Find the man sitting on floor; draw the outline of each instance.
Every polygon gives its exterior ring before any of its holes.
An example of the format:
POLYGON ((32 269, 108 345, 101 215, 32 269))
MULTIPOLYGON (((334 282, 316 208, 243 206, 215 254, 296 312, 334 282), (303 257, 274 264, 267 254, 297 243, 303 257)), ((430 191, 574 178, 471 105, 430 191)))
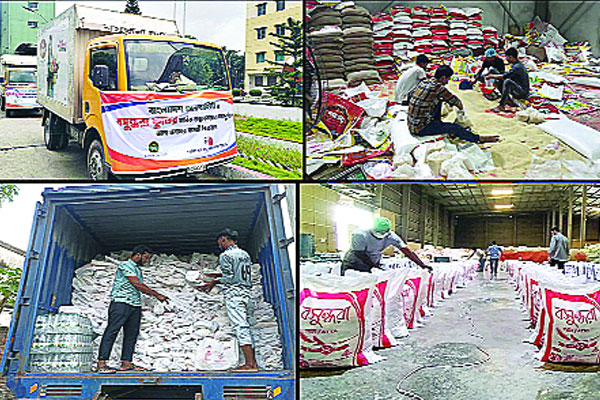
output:
POLYGON ((424 136, 440 134, 448 134, 451 138, 456 137, 471 142, 497 142, 500 138, 496 135, 482 136, 474 134, 460 125, 455 123, 446 123, 441 121, 441 110, 442 102, 446 102, 450 105, 458 108, 463 113, 464 107, 460 99, 451 93, 445 86, 449 81, 453 73, 452 69, 448 66, 442 65, 435 72, 434 79, 421 81, 412 94, 409 101, 408 118, 408 125, 410 133, 417 136, 424 136))
POLYGON ((505 67, 504 62, 497 54, 496 49, 490 48, 485 51, 485 57, 482 66, 475 76, 473 83, 474 84, 479 81, 480 82, 485 82, 485 79, 489 77, 490 74, 494 75, 503 74, 505 73, 505 67))
POLYGON ((509 48, 506 52, 507 61, 513 65, 510 71, 502 75, 498 74, 492 74, 488 75, 488 78, 499 79, 499 85, 498 87, 502 95, 499 106, 493 109, 494 112, 502 112, 506 111, 506 104, 511 103, 515 105, 511 98, 526 99, 529 97, 529 90, 530 90, 528 73, 526 68, 523 63, 518 60, 518 51, 514 48, 509 48))
POLYGON ((425 55, 422 54, 416 57, 416 64, 404 72, 402 74, 398 80, 395 89, 395 101, 403 105, 408 105, 408 98, 410 93, 414 90, 421 81, 427 79, 426 68, 430 61, 425 55))

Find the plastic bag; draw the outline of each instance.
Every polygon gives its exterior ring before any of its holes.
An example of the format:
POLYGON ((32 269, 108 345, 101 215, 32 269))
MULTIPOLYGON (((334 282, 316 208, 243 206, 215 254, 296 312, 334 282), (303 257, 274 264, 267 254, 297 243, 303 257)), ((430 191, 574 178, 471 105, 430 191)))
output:
POLYGON ((473 123, 464 110, 459 110, 457 113, 456 119, 455 119, 454 123, 466 128, 473 127, 473 123))
POLYGON ((230 369, 238 365, 239 361, 239 351, 237 339, 233 338, 226 341, 222 341, 211 338, 206 338, 199 342, 196 352, 195 367, 199 370, 225 370, 230 369))
POLYGON ((362 138, 366 140, 373 148, 378 148, 389 137, 390 133, 390 120, 379 121, 373 117, 369 119, 365 119, 358 130, 358 132, 362 138))
POLYGON ((440 171, 441 175, 445 176, 448 180, 463 179, 473 179, 473 175, 469 171, 466 166, 465 161, 467 160, 465 156, 459 153, 457 153, 450 159, 443 161, 440 167, 440 171))
POLYGON ((531 179, 538 180, 546 178, 551 179, 555 179, 562 176, 562 168, 560 160, 547 160, 536 156, 532 156, 532 160, 530 165, 525 175, 525 179, 531 179))
POLYGON ((473 143, 469 143, 459 148, 459 152, 466 157, 467 161, 467 169, 475 172, 490 171, 495 169, 495 167, 492 156, 489 152, 484 152, 477 144, 473 143))
POLYGON ((387 107, 387 103, 388 103, 387 99, 383 98, 368 98, 356 103, 356 105, 364 109, 367 114, 371 117, 381 118, 385 114, 387 107))

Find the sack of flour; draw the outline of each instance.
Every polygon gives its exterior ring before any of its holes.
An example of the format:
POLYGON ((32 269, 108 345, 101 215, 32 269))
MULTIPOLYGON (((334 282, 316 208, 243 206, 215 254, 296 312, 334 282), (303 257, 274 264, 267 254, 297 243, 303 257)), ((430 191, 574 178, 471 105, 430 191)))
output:
POLYGON ((319 276, 301 275, 299 303, 300 327, 299 331, 300 361, 300 368, 350 367, 370 364, 381 359, 372 352, 371 322, 368 317, 372 310, 373 293, 378 278, 372 274, 359 276, 339 276, 327 275, 319 276))
POLYGON ((231 338, 228 340, 218 340, 208 337, 200 341, 195 356, 195 367, 199 370, 227 370, 236 367, 239 363, 239 350, 238 343, 236 338, 231 338))
POLYGON ((408 336, 409 334, 404 317, 403 304, 403 299, 401 293, 408 270, 409 269, 399 269, 383 271, 374 268, 373 273, 376 275, 388 276, 388 284, 386 289, 385 304, 385 314, 386 318, 385 322, 386 328, 388 328, 394 338, 400 338, 408 336))
POLYGON ((590 285, 590 287, 581 289, 566 288, 544 288, 543 293, 543 302, 547 321, 544 342, 539 354, 540 360, 558 363, 571 363, 600 364, 600 285, 590 285))
POLYGON ((414 328, 415 319, 416 317, 419 292, 421 285, 421 276, 416 276, 414 277, 409 277, 405 280, 401 294, 403 298, 404 304, 404 317, 408 328, 410 329, 414 328))

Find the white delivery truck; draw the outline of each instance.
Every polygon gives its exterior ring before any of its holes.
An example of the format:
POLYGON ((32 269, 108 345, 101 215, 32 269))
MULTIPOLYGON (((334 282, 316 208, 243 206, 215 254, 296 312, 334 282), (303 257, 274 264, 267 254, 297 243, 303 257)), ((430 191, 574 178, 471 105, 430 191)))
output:
POLYGON ((58 150, 67 146, 71 137, 87 152, 87 169, 91 180, 104 180, 111 177, 142 178, 198 173, 212 165, 228 162, 238 154, 233 117, 233 100, 229 73, 222 50, 218 46, 180 37, 175 21, 128 14, 76 4, 46 24, 38 33, 38 100, 43 108, 44 141, 49 150, 58 150))
POLYGON ((0 106, 1 110, 6 112, 6 116, 10 118, 15 110, 38 110, 41 108, 37 101, 37 79, 36 74, 37 60, 35 56, 15 55, 4 54, 0 58, 0 106))

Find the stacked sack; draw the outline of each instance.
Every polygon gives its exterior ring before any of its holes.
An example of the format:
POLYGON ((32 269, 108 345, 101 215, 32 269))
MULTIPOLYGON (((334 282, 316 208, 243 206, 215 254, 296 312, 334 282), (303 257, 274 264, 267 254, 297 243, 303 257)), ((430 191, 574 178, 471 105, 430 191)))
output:
POLYGON ((341 25, 342 21, 340 12, 333 8, 325 6, 318 6, 312 10, 309 16, 308 27, 308 38, 311 43, 317 65, 319 69, 321 79, 325 81, 329 81, 330 86, 345 84, 344 80, 345 76, 343 54, 342 48, 343 42, 341 25))
POLYGON ((414 45, 414 50, 419 53, 431 54, 433 45, 432 40, 433 35, 430 26, 430 18, 427 7, 413 7, 412 14, 413 24, 412 22, 414 45))
POLYGON ((468 24, 467 31, 467 44, 468 48, 475 52, 482 50, 484 45, 484 40, 481 21, 482 21, 482 10, 478 8, 466 8, 465 13, 467 17, 468 24))
POLYGON ((393 19, 393 34, 394 40, 393 51, 395 56, 405 61, 413 58, 414 54, 413 55, 414 45, 412 39, 412 29, 413 20, 411 15, 412 13, 411 9, 403 6, 394 6, 391 8, 391 12, 393 19))
POLYGON ((381 78, 384 80, 396 79, 397 77, 394 71, 394 60, 393 56, 394 48, 394 43, 393 26, 389 26, 393 23, 393 18, 391 15, 384 13, 377 13, 372 19, 374 30, 374 46, 375 66, 381 78))
POLYGON ((442 7, 432 7, 430 10, 430 24, 432 35, 432 49, 431 53, 434 55, 441 55, 446 54, 449 50, 449 45, 448 43, 450 39, 449 35, 448 16, 447 10, 442 7))
MULTIPOLYGON (((218 258, 213 255, 195 253, 190 256, 154 255, 148 264, 141 267, 145 284, 170 298, 168 302, 162 303, 149 296, 143 296, 142 320, 134 357, 137 364, 149 369, 163 371, 226 370, 236 366, 240 359, 238 343, 227 315, 223 294, 219 285, 208 294, 196 289, 207 272, 218 272, 218 258)), ((101 260, 94 260, 76 270, 73 280, 72 304, 80 310, 80 314, 90 319, 94 332, 99 335, 94 341, 94 355, 97 353, 102 334, 106 326, 110 294, 116 268, 120 260, 125 260, 129 253, 121 251, 101 260)), ((282 369, 282 345, 276 318, 271 304, 264 300, 259 265, 253 265, 251 272, 254 311, 250 319, 251 330, 255 345, 257 363, 261 369, 282 369)), ((122 330, 115 343, 110 360, 116 364, 120 358, 122 343, 122 330)))
POLYGON ((357 86, 364 82, 368 85, 382 82, 378 73, 374 66, 374 54, 373 50, 374 42, 373 31, 371 25, 371 15, 365 8, 348 3, 344 4, 340 4, 343 34, 343 55, 344 65, 348 86, 352 87, 357 86))
POLYGON ((483 34, 484 44, 485 48, 494 47, 492 48, 497 48, 499 47, 499 43, 498 32, 496 28, 492 26, 487 26, 483 28, 483 34))
POLYGON ((449 35, 450 37, 451 47, 453 50, 466 48, 467 44, 467 23, 468 19, 466 13, 463 9, 457 8, 449 8, 448 11, 449 35))

